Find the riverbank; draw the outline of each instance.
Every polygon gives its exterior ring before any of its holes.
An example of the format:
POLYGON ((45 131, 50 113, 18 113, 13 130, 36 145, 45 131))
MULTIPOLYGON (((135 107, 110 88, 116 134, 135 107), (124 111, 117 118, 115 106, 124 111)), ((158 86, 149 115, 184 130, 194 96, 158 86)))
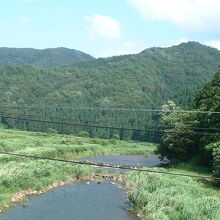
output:
MULTIPOLYGON (((186 177, 181 177, 143 172, 131 172, 122 175, 116 174, 109 174, 107 171, 99 169, 93 169, 89 166, 83 165, 76 165, 64 163, 26 158, 22 159, 17 157, 12 156, 0 155, 0 207, 1 211, 6 210, 18 202, 22 202, 25 206, 27 197, 44 193, 63 185, 74 182, 95 180, 99 184, 103 178, 109 178, 115 180, 123 181, 128 192, 128 197, 132 210, 142 219, 153 219, 151 220, 164 219, 206 219, 217 220, 216 216, 220 216, 220 194, 219 189, 212 187, 211 182, 204 182, 186 177)), ((76 136, 55 135, 40 133, 15 131, 9 130, 0 130, 0 151, 55 158, 70 159, 75 159, 105 155, 136 154, 153 154, 155 145, 147 143, 140 143, 112 140, 106 140, 74 137, 76 136)), ((208 171, 184 164, 178 167, 165 169, 165 171, 177 171, 181 173, 196 174, 211 176, 208 171)))
MULTIPOLYGON (((101 184, 104 179, 111 179, 109 180, 124 182, 124 175, 113 174, 106 174, 104 170, 100 170, 100 171, 93 172, 91 176, 81 176, 78 178, 74 177, 70 177, 66 180, 65 181, 55 182, 52 184, 42 189, 38 190, 29 189, 21 191, 17 193, 15 193, 10 201, 8 201, 6 205, 0 209, 0 213, 3 212, 7 211, 10 207, 12 207, 18 203, 21 203, 22 206, 25 207, 27 206, 28 198, 32 196, 40 195, 48 192, 54 189, 55 188, 63 186, 68 184, 80 182, 86 182, 87 185, 91 182, 89 181, 94 181, 98 184, 101 184), (102 171, 101 172, 101 173, 98 172, 102 171)), ((116 183, 112 182, 110 183, 114 184, 116 183)))
MULTIPOLYGON (((141 219, 156 220, 181 219, 208 220, 206 219, 214 220, 218 220, 220 215, 220 189, 212 187, 211 182, 205 182, 198 179, 197 180, 189 177, 180 177, 169 175, 165 175, 153 173, 139 172, 130 172, 126 174, 125 183, 128 193, 129 202, 132 208, 141 219)), ((167 171, 167 169, 160 168, 158 170, 167 171)))
POLYGON ((100 184, 93 180, 86 182, 74 182, 61 187, 58 187, 44 194, 37 196, 33 196, 27 201, 27 206, 23 207, 21 203, 4 213, 0 214, 0 220, 30 220, 30 218, 33 220, 46 220, 50 219, 57 220, 63 219, 68 220, 80 220, 84 219, 87 220, 91 219, 102 220, 112 220, 116 219, 125 220, 138 220, 136 216, 129 211, 129 204, 127 204, 127 194, 121 182, 115 181, 111 179, 103 179, 100 184))
MULTIPOLYGON (((20 154, 31 155, 54 158, 70 159, 74 159, 98 156, 107 155, 127 155, 131 154, 140 155, 146 154, 149 155, 154 153, 155 145, 148 143, 138 143, 125 141, 83 138, 72 136, 48 134, 44 133, 28 132, 0 129, 0 152, 11 152, 20 154)), ((92 177, 94 171, 90 166, 85 166, 62 163, 53 161, 45 161, 27 158, 23 158, 12 156, 0 155, 0 210, 8 209, 13 204, 11 203, 24 198, 27 193, 27 195, 43 192, 55 184, 55 186, 66 182, 70 178, 79 180, 92 177), (18 196, 23 194, 24 196, 18 196)))

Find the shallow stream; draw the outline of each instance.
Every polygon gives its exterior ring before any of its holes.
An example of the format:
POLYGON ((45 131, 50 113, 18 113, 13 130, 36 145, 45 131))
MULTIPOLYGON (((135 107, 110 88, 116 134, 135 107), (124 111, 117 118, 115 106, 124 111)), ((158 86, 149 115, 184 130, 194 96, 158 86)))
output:
MULTIPOLYGON (((111 180, 105 180, 100 184, 98 184, 93 181, 86 183, 73 183, 60 187, 56 188, 45 194, 31 197, 27 204, 27 207, 23 207, 22 205, 18 205, 7 212, 0 214, 0 220, 67 220, 134 220, 138 218, 128 211, 129 207, 126 203, 127 199, 127 194, 121 185, 117 183, 113 185, 111 180)), ((153 167, 154 166, 160 166, 161 162, 155 155, 145 159, 143 156, 131 155, 133 156, 107 156, 92 158, 87 158, 83 160, 116 164, 120 164, 137 165, 153 167)))

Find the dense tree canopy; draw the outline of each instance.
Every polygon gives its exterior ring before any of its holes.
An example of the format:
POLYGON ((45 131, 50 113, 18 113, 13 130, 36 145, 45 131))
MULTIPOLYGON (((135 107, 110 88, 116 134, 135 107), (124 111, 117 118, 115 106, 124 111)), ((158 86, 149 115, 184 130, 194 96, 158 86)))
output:
MULTIPOLYGON (((213 80, 205 85, 203 89, 199 92, 192 104, 188 108, 191 110, 207 111, 207 113, 190 113, 192 112, 180 113, 176 112, 170 113, 163 113, 161 117, 164 125, 171 126, 165 131, 169 132, 163 134, 160 145, 158 147, 157 151, 162 157, 166 156, 172 160, 184 161, 188 161, 193 158, 196 158, 197 163, 204 165, 214 166, 216 175, 220 176, 220 113, 220 71, 218 71, 215 76, 213 80)), ((172 106, 176 109, 177 107, 172 102, 162 107, 172 106)))
POLYGON ((48 68, 61 66, 68 65, 78 62, 93 59, 93 57, 80 51, 64 48, 57 48, 40 50, 29 48, 0 48, 0 66, 8 65, 12 64, 16 64, 35 65, 40 67, 44 67, 48 68))
MULTIPOLYGON (((78 110, 74 108, 79 107, 122 108, 135 108, 139 109, 148 108, 158 108, 168 100, 173 100, 177 105, 182 106, 190 103, 193 99, 197 90, 212 78, 218 67, 220 56, 220 51, 200 44, 195 42, 190 42, 168 48, 154 48, 148 49, 136 55, 130 55, 107 58, 94 59, 89 61, 79 63, 69 66, 52 69, 42 69, 36 66, 20 65, 12 65, 0 67, 0 103, 12 105, 27 105, 38 106, 29 108, 13 107, 1 107, 1 111, 8 113, 13 112, 17 110, 27 117, 31 117, 47 119, 54 119, 62 121, 68 121, 85 124, 95 124, 110 127, 116 127, 120 129, 93 129, 88 127, 84 128, 53 125, 56 130, 60 133, 78 133, 82 130, 87 131, 93 137, 100 137, 107 138, 116 137, 121 139, 152 140, 158 139, 160 133, 146 132, 133 132, 124 129, 129 128, 152 129, 152 127, 158 126, 158 114, 143 112, 129 111, 122 112, 120 111, 78 110), (40 106, 52 106, 57 106, 54 108, 37 108, 40 106)), ((46 131, 51 125, 39 124, 31 122, 21 122, 13 123, 10 120, 10 127, 14 126, 22 129, 46 131)))

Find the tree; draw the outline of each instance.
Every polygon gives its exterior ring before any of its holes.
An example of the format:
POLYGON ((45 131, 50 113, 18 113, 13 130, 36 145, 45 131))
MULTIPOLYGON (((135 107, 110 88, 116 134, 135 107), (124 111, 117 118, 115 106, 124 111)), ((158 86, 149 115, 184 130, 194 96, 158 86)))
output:
POLYGON ((47 133, 52 134, 58 134, 58 131, 56 129, 52 128, 48 128, 47 131, 47 133))
POLYGON ((197 138, 194 134, 194 128, 198 126, 197 116, 195 113, 183 112, 176 111, 181 109, 176 106, 174 102, 168 100, 168 103, 162 106, 162 110, 165 111, 161 113, 162 127, 164 127, 164 134, 162 135, 161 142, 157 149, 157 153, 162 157, 167 157, 168 159, 182 161, 188 160, 198 153, 199 149, 198 150, 197 138))
POLYGON ((210 145, 209 146, 213 149, 213 153, 212 153, 214 161, 213 165, 214 171, 214 176, 219 177, 220 177, 220 140, 219 142, 213 143, 210 145))
POLYGON ((3 114, 7 117, 4 117, 6 118, 2 117, 2 122, 7 125, 7 127, 11 129, 11 128, 15 128, 16 126, 16 124, 17 120, 12 118, 17 118, 21 117, 23 113, 20 110, 16 109, 10 109, 8 110, 3 114))
POLYGON ((86 137, 84 138, 90 137, 90 135, 87 131, 83 131, 83 130, 79 132, 78 135, 80 137, 86 137))

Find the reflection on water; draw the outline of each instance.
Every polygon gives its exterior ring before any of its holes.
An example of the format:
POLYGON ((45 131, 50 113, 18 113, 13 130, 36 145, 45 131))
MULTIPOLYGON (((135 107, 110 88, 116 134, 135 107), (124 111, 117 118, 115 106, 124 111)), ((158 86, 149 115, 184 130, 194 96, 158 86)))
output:
POLYGON ((60 187, 53 190, 47 193, 38 196, 32 197, 25 208, 19 205, 5 213, 0 214, 0 220, 70 220, 133 220, 138 219, 128 212, 129 205, 125 204, 127 197, 126 193, 123 189, 111 184, 109 180, 104 180, 101 184, 97 184, 91 181, 90 184, 82 183, 75 183, 60 187))

